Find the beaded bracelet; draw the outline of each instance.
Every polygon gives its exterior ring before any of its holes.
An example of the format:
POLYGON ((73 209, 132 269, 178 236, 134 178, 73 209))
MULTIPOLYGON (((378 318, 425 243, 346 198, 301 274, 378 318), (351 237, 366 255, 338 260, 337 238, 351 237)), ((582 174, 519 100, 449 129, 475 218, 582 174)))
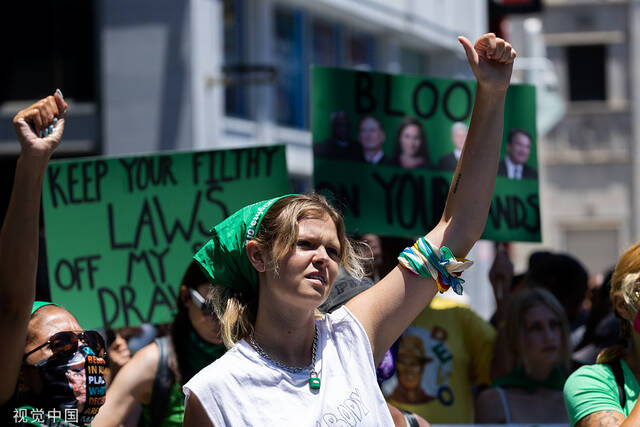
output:
POLYGON ((435 279, 439 291, 442 293, 452 287, 455 293, 462 295, 463 291, 462 283, 465 281, 460 277, 462 272, 471 266, 474 262, 463 258, 456 258, 446 246, 442 246, 440 249, 432 247, 430 243, 423 236, 414 243, 415 244, 404 249, 398 257, 399 264, 418 276, 433 278, 435 279))

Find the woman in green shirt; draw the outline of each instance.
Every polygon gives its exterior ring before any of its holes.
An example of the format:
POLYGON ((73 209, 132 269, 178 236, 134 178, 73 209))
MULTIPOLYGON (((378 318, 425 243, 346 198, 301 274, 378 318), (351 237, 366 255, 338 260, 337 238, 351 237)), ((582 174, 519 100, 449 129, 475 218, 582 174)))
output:
POLYGON ((640 243, 636 243, 621 256, 612 275, 610 296, 617 316, 620 320, 620 345, 606 349, 600 354, 596 364, 581 367, 569 377, 564 388, 565 403, 571 426, 584 427, 607 426, 640 426, 640 409, 635 406, 640 390, 638 383, 640 375, 640 243))

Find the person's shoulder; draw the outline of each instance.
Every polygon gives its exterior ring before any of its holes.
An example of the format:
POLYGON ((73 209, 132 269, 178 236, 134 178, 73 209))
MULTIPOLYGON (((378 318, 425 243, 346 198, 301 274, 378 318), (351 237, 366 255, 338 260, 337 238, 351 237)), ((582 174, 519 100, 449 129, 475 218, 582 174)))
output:
POLYGON ((330 313, 325 314, 317 323, 317 324, 321 331, 323 330, 334 331, 341 328, 347 326, 355 321, 355 317, 352 312, 348 309, 346 305, 342 305, 341 307, 337 309, 330 313))
POLYGON ((203 369, 202 372, 211 371, 218 371, 222 373, 226 373, 228 369, 248 359, 242 355, 241 347, 244 345, 244 341, 240 341, 230 349, 226 353, 203 369))
POLYGON ((322 334, 327 334, 331 339, 335 339, 340 342, 353 344, 366 339, 366 333, 364 328, 355 314, 351 312, 347 305, 343 306, 331 313, 326 315, 317 323, 319 330, 322 334))
POLYGON ((595 364, 593 365, 586 365, 581 367, 571 374, 565 383, 563 392, 566 410, 570 420, 570 424, 574 425, 583 418, 591 414, 601 411, 609 411, 624 412, 620 406, 616 380, 610 368, 607 364, 595 364))
MULTIPOLYGON (((390 165, 400 167, 402 166, 400 162, 400 160, 398 156, 388 157, 385 164, 390 165)), ((384 161, 384 156, 383 159, 384 161)))
POLYGON ((123 366, 131 370, 139 371, 142 375, 138 376, 141 378, 144 377, 155 377, 160 356, 160 352, 156 342, 152 342, 136 352, 129 362, 123 366))
POLYGON ((506 161, 505 159, 501 159, 498 165, 498 169, 497 174, 500 176, 506 176, 507 174, 507 170, 506 161))
POLYGON ((239 342, 222 356, 204 368, 195 375, 186 383, 186 387, 196 390, 201 387, 209 388, 218 384, 224 384, 232 378, 236 378, 243 375, 248 375, 248 370, 243 367, 249 360, 241 354, 240 347, 243 342, 239 342))
POLYGON ((475 420, 477 423, 481 423, 504 422, 504 417, 502 419, 498 416, 504 414, 504 409, 498 388, 493 387, 485 389, 479 393, 475 403, 475 420))
POLYGON ((338 326, 342 324, 351 324, 358 321, 356 317, 349 309, 346 304, 331 313, 325 314, 319 323, 329 326, 327 327, 334 327, 338 326))
POLYGON ((380 165, 393 166, 394 164, 394 159, 386 154, 385 152, 377 164, 380 165))
POLYGON ((331 154, 331 150, 332 144, 331 140, 325 140, 327 141, 323 141, 315 142, 313 144, 313 151, 316 156, 328 156, 331 154))
POLYGON ((537 178, 538 174, 536 169, 533 167, 526 164, 523 164, 523 178, 528 178, 533 179, 537 178))
POLYGON ((439 169, 454 169, 457 165, 457 160, 455 156, 454 152, 448 152, 440 157, 439 159, 436 167, 439 169))
POLYGON ((564 385, 564 395, 571 394, 576 390, 584 389, 586 385, 596 386, 600 384, 609 388, 613 385, 615 388, 615 378, 608 364, 593 364, 591 365, 585 365, 579 368, 570 375, 564 385))
POLYGON ((224 425, 221 411, 225 404, 224 402, 232 401, 239 390, 239 385, 246 384, 251 384, 251 375, 256 367, 246 365, 247 360, 238 350, 243 341, 237 343, 222 356, 195 374, 182 388, 185 398, 185 407, 190 407, 187 403, 195 396, 197 401, 196 405, 202 406, 207 417, 216 425, 224 425))
POLYGON ((483 390, 478 394, 477 401, 482 404, 488 405, 489 403, 498 402, 500 401, 500 395, 499 391, 497 387, 490 387, 483 390))
POLYGON ((158 363, 160 358, 159 349, 154 341, 136 352, 134 356, 123 366, 113 380, 108 390, 109 400, 112 402, 120 402, 128 396, 133 396, 136 401, 146 403, 150 401, 154 381, 158 371, 158 363))
POLYGON ((597 364, 584 365, 579 368, 570 375, 569 378, 591 377, 606 378, 604 379, 614 378, 614 376, 610 366, 606 363, 595 363, 597 364))

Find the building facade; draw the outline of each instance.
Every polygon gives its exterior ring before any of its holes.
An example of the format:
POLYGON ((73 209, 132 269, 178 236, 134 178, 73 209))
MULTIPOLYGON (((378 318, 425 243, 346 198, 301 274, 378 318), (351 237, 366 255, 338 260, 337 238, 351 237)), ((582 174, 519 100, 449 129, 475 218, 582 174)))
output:
MULTIPOLYGON (((599 1, 591 0, 548 0, 541 15, 546 55, 552 62, 557 78, 557 88, 566 105, 566 115, 539 140, 540 185, 543 235, 543 247, 571 253, 583 262, 591 274, 603 272, 614 265, 620 253, 638 237, 637 159, 636 146, 637 133, 634 123, 634 105, 637 99, 633 77, 634 22, 639 2, 622 0, 599 1)), ((531 245, 519 245, 518 265, 524 268, 531 245)))
MULTIPOLYGON (((288 166, 294 192, 310 190, 313 163, 310 131, 310 68, 315 65, 454 78, 472 78, 463 50, 455 38, 460 34, 472 39, 487 31, 487 0, 406 0, 390 2, 383 0, 198 0, 182 1, 160 0, 71 0, 63 2, 49 2, 40 9, 16 1, 7 6, 6 15, 16 17, 0 30, 5 32, 3 40, 13 40, 27 28, 31 29, 25 40, 35 46, 47 41, 43 55, 34 57, 33 50, 7 49, 9 57, 0 82, 0 167, 5 182, 10 182, 18 150, 10 120, 16 112, 60 86, 70 105, 68 126, 56 156, 118 155, 194 149, 228 148, 261 144, 286 144, 288 166), (32 22, 47 22, 35 27, 32 22)), ((0 198, 0 213, 5 211, 11 188, 6 185, 0 198)), ((486 268, 478 268, 471 274, 486 283, 486 268)), ((475 298, 477 307, 487 306, 482 298, 475 298)))

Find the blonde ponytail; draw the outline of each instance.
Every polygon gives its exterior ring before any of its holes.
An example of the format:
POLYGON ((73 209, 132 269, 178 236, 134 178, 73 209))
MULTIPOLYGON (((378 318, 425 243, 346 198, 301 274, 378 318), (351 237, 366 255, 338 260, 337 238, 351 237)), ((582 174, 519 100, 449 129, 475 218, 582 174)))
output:
POLYGON ((257 297, 250 300, 246 299, 240 294, 224 286, 214 286, 209 293, 208 298, 208 302, 213 308, 220 321, 222 327, 221 332, 224 344, 228 348, 233 347, 236 343, 250 335, 254 325, 257 312, 257 297))

